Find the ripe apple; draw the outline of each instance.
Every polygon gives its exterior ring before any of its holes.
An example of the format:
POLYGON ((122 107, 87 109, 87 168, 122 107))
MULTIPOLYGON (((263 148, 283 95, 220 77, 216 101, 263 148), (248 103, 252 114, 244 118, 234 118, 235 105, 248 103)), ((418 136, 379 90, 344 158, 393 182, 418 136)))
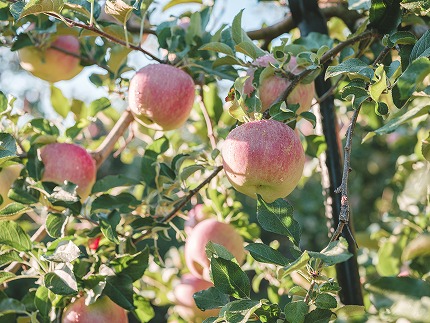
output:
POLYGON ((218 316, 219 309, 215 309, 203 311, 199 309, 195 303, 193 296, 196 292, 207 289, 214 286, 212 283, 196 277, 191 274, 186 274, 181 277, 181 283, 177 285, 174 289, 175 302, 176 302, 175 310, 181 317, 189 322, 200 322, 205 319, 212 316, 218 316))
POLYGON ((161 130, 170 130, 178 128, 186 122, 194 103, 195 91, 193 79, 185 72, 178 68, 164 64, 152 64, 144 67, 137 72, 130 82, 129 93, 129 106, 133 113, 145 124, 153 128, 161 130))
POLYGON ((48 48, 44 48, 33 46, 24 47, 18 51, 20 60, 21 67, 39 78, 54 83, 63 80, 68 80, 76 76, 83 68, 80 64, 80 58, 68 54, 51 47, 57 47, 69 52, 79 55, 80 53, 80 46, 79 41, 75 36, 69 35, 60 35, 50 44, 48 48))
POLYGON ((265 201, 270 203, 291 193, 298 183, 302 175, 305 159, 304 151, 300 141, 294 130, 285 124, 274 120, 261 120, 246 123, 231 131, 224 142, 222 149, 223 164, 227 177, 234 188, 246 195, 256 198, 259 193, 265 201))
MULTIPOLYGON (((262 105, 262 112, 268 109, 273 103, 286 89, 291 83, 288 79, 275 75, 271 75, 261 80, 259 91, 260 98, 262 105)), ((287 104, 300 104, 300 108, 298 109, 297 114, 309 110, 312 104, 312 101, 315 96, 314 82, 306 84, 301 83, 296 86, 287 98, 287 104)), ((252 83, 255 70, 254 68, 249 68, 246 74, 250 76, 245 82, 244 87, 244 93, 250 95, 254 90, 252 83)), ((270 55, 266 55, 254 60, 256 61, 252 64, 257 67, 267 67, 270 63, 274 63, 277 61, 270 55)), ((297 64, 296 57, 292 56, 287 66, 286 70, 296 75, 302 71, 302 68, 298 67, 297 64)))
POLYGON ((83 148, 75 144, 61 143, 53 143, 45 146, 41 149, 40 156, 44 166, 42 181, 47 181, 62 185, 66 180, 78 185, 77 192, 79 196, 83 199, 88 197, 95 182, 97 168, 94 160, 88 152, 83 148))
POLYGON ((189 235, 194 227, 199 223, 204 220, 208 218, 208 214, 205 213, 203 209, 204 209, 204 205, 202 204, 196 204, 188 213, 188 218, 185 222, 184 225, 184 229, 188 236, 189 235))
POLYGON ((68 306, 66 307, 62 316, 62 323, 128 323, 127 311, 115 303, 106 296, 103 296, 94 303, 86 306, 84 297, 79 298, 68 306))
POLYGON ((243 245, 243 239, 231 224, 224 223, 220 222, 215 219, 206 219, 196 225, 188 237, 185 243, 185 258, 187 267, 195 277, 202 278, 208 281, 210 280, 209 273, 210 261, 209 261, 205 251, 206 244, 210 241, 222 245, 235 257, 240 265, 245 259, 245 251, 243 245))

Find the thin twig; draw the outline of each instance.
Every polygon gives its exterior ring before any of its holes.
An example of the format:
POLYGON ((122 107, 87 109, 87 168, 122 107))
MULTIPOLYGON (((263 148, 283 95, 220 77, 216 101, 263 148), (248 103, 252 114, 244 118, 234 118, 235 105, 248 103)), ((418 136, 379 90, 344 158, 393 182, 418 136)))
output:
POLYGON ((113 149, 115 145, 118 140, 124 133, 134 119, 132 112, 128 109, 124 111, 120 118, 109 133, 104 140, 97 149, 93 152, 91 152, 92 157, 95 159, 97 168, 99 168, 109 155, 113 149))

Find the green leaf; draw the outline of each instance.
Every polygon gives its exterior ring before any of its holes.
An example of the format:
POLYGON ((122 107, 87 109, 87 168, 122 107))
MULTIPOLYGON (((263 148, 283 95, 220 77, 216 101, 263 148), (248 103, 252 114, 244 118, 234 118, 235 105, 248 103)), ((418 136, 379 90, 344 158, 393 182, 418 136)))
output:
POLYGON ((56 266, 56 269, 52 272, 45 274, 44 279, 44 286, 55 294, 60 295, 73 295, 77 293, 78 289, 76 279, 73 272, 73 266, 69 263, 61 263, 56 266))
POLYGON ((218 258, 212 257, 211 262, 211 273, 214 284, 219 290, 236 298, 246 298, 250 296, 250 283, 247 275, 243 272, 238 264, 232 261, 227 260, 222 258, 218 258))
POLYGON ((429 132, 429 136, 425 139, 422 140, 422 153, 425 159, 430 162, 430 134, 429 132))
POLYGON ((305 267, 308 263, 310 259, 309 255, 307 251, 304 251, 301 256, 292 263, 286 267, 284 269, 282 277, 284 277, 295 271, 299 270, 305 267))
POLYGON ((51 85, 51 103, 54 109, 58 114, 64 118, 66 118, 71 108, 71 105, 69 101, 63 94, 61 90, 53 85, 51 85))
POLYGON ((30 251, 32 248, 32 244, 29 236, 24 231, 16 222, 10 221, 0 221, 0 244, 5 244, 3 245, 9 246, 19 251, 30 251))
POLYGON ((0 219, 3 220, 9 220, 15 218, 16 215, 22 214, 31 209, 31 208, 26 205, 19 203, 14 202, 9 204, 0 210, 0 219))
POLYGON ((369 10, 371 6, 371 0, 348 0, 348 9, 351 10, 369 10))
POLYGON ((410 62, 412 62, 421 57, 430 57, 430 30, 427 30, 416 43, 412 49, 410 56, 410 62))
POLYGON ((372 68, 367 64, 360 60, 361 59, 353 58, 342 62, 338 65, 334 66, 329 66, 326 71, 325 78, 326 79, 339 75, 343 74, 347 74, 351 78, 359 78, 369 82, 373 77, 374 73, 372 68))
POLYGON ((309 136, 305 136, 306 144, 307 144, 306 149, 306 155, 317 158, 322 152, 326 151, 327 145, 325 141, 325 137, 321 135, 307 135, 309 136))
POLYGON ((337 301, 335 297, 331 295, 326 293, 321 293, 323 294, 318 294, 315 300, 315 306, 316 304, 317 308, 328 309, 336 308, 337 306, 337 301))
POLYGON ((118 211, 114 210, 108 214, 104 214, 104 213, 98 215, 99 218, 100 228, 104 236, 109 240, 117 244, 119 244, 118 236, 117 233, 116 228, 118 225, 121 219, 121 217, 118 211))
POLYGON ((275 265, 286 266, 290 264, 290 260, 282 255, 279 251, 272 248, 262 243, 250 243, 244 248, 249 251, 252 257, 256 260, 260 262, 266 263, 277 264, 275 265))
POLYGON ((101 192, 105 192, 113 188, 117 187, 126 186, 130 186, 140 184, 140 182, 138 179, 127 177, 128 176, 121 174, 117 174, 119 175, 108 175, 99 180, 97 180, 92 189, 92 194, 101 192))
POLYGON ((0 92, 0 114, 5 111, 7 110, 8 105, 8 101, 6 96, 1 90, 0 92))
POLYGON ((63 236, 68 217, 65 215, 61 213, 49 213, 46 219, 45 225, 47 233, 52 237, 54 238, 58 238, 62 236, 63 236))
POLYGON ((297 323, 303 323, 305 319, 305 315, 307 314, 309 310, 309 306, 303 301, 297 301, 286 304, 284 312, 285 312, 285 317, 288 322, 297 323))
POLYGON ((404 99, 408 99, 412 96, 413 92, 417 90, 417 88, 422 82, 430 73, 430 59, 426 57, 420 57, 412 62, 398 79, 396 85, 398 87, 400 95, 400 100, 404 99))
POLYGON ((430 105, 420 105, 408 110, 403 109, 394 114, 390 121, 380 128, 374 131, 375 133, 380 135, 383 134, 390 133, 394 131, 401 125, 413 119, 429 113, 430 111, 430 105))
POLYGON ((416 40, 416 39, 415 35, 410 32, 406 31, 399 31, 394 33, 389 36, 389 39, 393 46, 400 44, 401 45, 415 44, 416 40))
POLYGON ((237 323, 246 323, 250 321, 250 319, 257 309, 259 309, 262 305, 261 301, 246 299, 242 299, 240 300, 236 300, 227 304, 222 308, 220 312, 226 320, 226 322, 237 323))
POLYGON ((215 257, 224 259, 229 261, 234 259, 234 256, 222 245, 210 241, 206 244, 205 248, 205 252, 207 256, 209 259, 215 256, 215 257))
POLYGON ((213 61, 213 68, 216 68, 225 65, 241 65, 244 63, 239 59, 234 57, 228 56, 223 56, 225 57, 218 58, 213 61))
POLYGON ((111 261, 111 266, 114 267, 117 274, 124 274, 129 276, 133 281, 133 282, 143 277, 145 272, 148 267, 149 261, 149 248, 145 246, 145 249, 135 254, 131 255, 125 255, 117 258, 111 261))
POLYGON ((105 8, 104 6, 105 13, 111 16, 119 22, 120 24, 125 25, 129 19, 134 9, 134 8, 123 1, 121 0, 107 0, 105 3, 105 8))
POLYGON ((321 259, 326 266, 331 266, 335 264, 343 262, 347 260, 353 256, 348 250, 348 245, 345 239, 342 236, 339 240, 330 242, 327 247, 320 252, 316 252, 308 251, 309 255, 314 258, 321 259))
POLYGON ((0 253, 0 267, 8 264, 12 262, 22 262, 23 260, 23 259, 19 254, 17 251, 10 249, 12 250, 7 250, 0 253))
POLYGON ((120 213, 127 213, 132 211, 136 207, 142 203, 136 199, 132 194, 125 192, 116 195, 105 194, 101 195, 95 199, 91 206, 92 208, 92 212, 110 210, 114 209, 118 209, 120 213))
POLYGON ((330 321, 331 317, 333 314, 330 310, 326 309, 320 309, 318 308, 305 315, 305 323, 327 323, 330 321))
POLYGON ((399 274, 400 270, 402 253, 406 245, 407 241, 407 235, 399 235, 397 236, 393 236, 383 241, 378 250, 378 261, 376 265, 376 270, 380 276, 394 276, 399 274))
POLYGON ((198 49, 201 50, 206 50, 213 51, 225 54, 229 56, 235 56, 235 54, 232 48, 231 48, 226 44, 219 42, 212 42, 205 44, 198 49))
POLYGON ((16 157, 16 142, 14 138, 10 134, 4 133, 0 133, 0 166, 1 168, 1 164, 7 161, 16 157))
POLYGON ((20 17, 21 18, 22 18, 31 14, 38 15, 36 14, 45 13, 54 13, 58 15, 59 16, 61 16, 61 11, 63 7, 64 1, 62 0, 30 0, 25 6, 21 12, 20 17))
POLYGON ((90 104, 89 111, 90 116, 94 116, 98 113, 110 107, 111 105, 111 103, 109 99, 105 97, 102 97, 102 98, 95 100, 90 104))
POLYGON ((154 309, 151 305, 150 301, 144 297, 141 296, 133 293, 133 297, 135 309, 134 313, 135 313, 140 322, 149 322, 155 315, 154 309))
POLYGON ((207 84, 203 89, 204 93, 203 99, 209 115, 214 124, 218 124, 219 121, 223 113, 223 103, 219 95, 218 94, 218 89, 217 84, 215 82, 207 84))
POLYGON ((243 40, 243 35, 241 25, 241 21, 244 8, 234 17, 232 24, 231 30, 231 34, 232 38, 236 45, 242 42, 243 40))
POLYGON ((230 299, 228 295, 222 292, 216 287, 210 287, 208 289, 196 292, 193 297, 198 308, 202 310, 206 310, 221 307, 229 303, 230 299))
POLYGON ((115 276, 108 276, 106 280, 106 285, 102 293, 106 295, 114 302, 124 308, 130 311, 134 310, 135 308, 133 300, 133 283, 132 279, 127 275, 121 275, 115 276))
POLYGON ((36 291, 34 301, 34 303, 41 316, 45 318, 48 318, 52 307, 52 303, 49 296, 50 292, 49 289, 44 286, 39 286, 36 291))
POLYGON ((369 90, 370 95, 374 101, 378 102, 381 95, 387 88, 387 79, 385 71, 383 65, 379 65, 375 72, 375 82, 370 85, 369 90))
POLYGON ((315 114, 309 111, 305 111, 300 114, 300 116, 311 123, 314 128, 316 125, 317 120, 315 114))
POLYGON ((69 263, 73 261, 79 257, 80 253, 81 253, 79 248, 70 240, 66 240, 59 242, 53 254, 48 255, 44 255, 43 258, 47 260, 52 262, 63 263, 69 263))
POLYGON ((15 279, 17 276, 13 273, 5 271, 0 271, 0 284, 3 284, 15 279))
POLYGON ((397 318, 403 318, 413 322, 428 322, 428 314, 430 311, 430 302, 429 298, 430 292, 430 283, 422 280, 408 277, 383 277, 373 282, 365 285, 365 289, 370 293, 370 300, 378 311, 389 310, 390 316, 394 321, 397 318))
POLYGON ((30 124, 33 128, 36 133, 37 133, 54 136, 57 137, 61 134, 60 133, 58 129, 53 123, 46 119, 42 118, 38 118, 30 121, 30 124))
POLYGON ((5 298, 0 300, 0 313, 4 315, 4 314, 13 313, 21 313, 26 314, 26 310, 25 305, 18 301, 18 300, 11 298, 5 298))
POLYGON ((362 86, 356 86, 354 82, 352 85, 348 85, 343 88, 341 92, 341 96, 343 100, 344 99, 352 101, 354 109, 357 109, 362 103, 368 99, 370 95, 367 90, 361 87, 362 86))
POLYGON ((280 234, 287 236, 297 247, 299 244, 301 231, 299 223, 293 219, 293 207, 288 202, 283 199, 278 199, 272 203, 267 203, 258 195, 257 208, 257 217, 258 221, 264 230, 280 234))
POLYGON ((164 5, 162 10, 164 11, 172 7, 180 4, 193 3, 201 4, 203 3, 202 0, 171 0, 166 4, 164 5))
POLYGON ((10 5, 10 11, 15 21, 19 20, 22 12, 25 6, 26 6, 26 2, 24 1, 18 1, 10 5))

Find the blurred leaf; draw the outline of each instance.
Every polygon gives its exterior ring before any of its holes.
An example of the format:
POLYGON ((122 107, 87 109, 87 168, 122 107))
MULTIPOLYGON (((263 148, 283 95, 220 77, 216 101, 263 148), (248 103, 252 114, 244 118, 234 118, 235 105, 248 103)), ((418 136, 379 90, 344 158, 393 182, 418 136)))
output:
POLYGON ((371 5, 371 0, 348 0, 348 9, 351 10, 366 10, 370 9, 371 5))
POLYGON ((321 135, 307 135, 309 136, 305 136, 306 144, 307 142, 306 150, 306 154, 312 157, 319 157, 319 155, 325 151, 327 147, 327 145, 325 141, 325 137, 321 135))
POLYGON ((3 92, 1 90, 0 93, 0 113, 4 112, 4 110, 5 112, 8 106, 8 102, 7 98, 3 92))
POLYGON ((51 290, 54 294, 61 295, 73 295, 77 293, 78 289, 76 280, 75 276, 73 272, 73 266, 69 263, 61 263, 56 266, 55 271, 45 274, 44 279, 44 286, 51 290))
POLYGON ((162 10, 164 11, 172 7, 180 4, 193 3, 201 4, 203 3, 202 0, 171 0, 166 4, 164 5, 162 10))
POLYGON ((370 22, 369 27, 376 28, 380 34, 388 34, 396 30, 401 21, 402 13, 400 6, 401 0, 392 0, 388 1, 382 0, 372 0, 371 9, 370 7, 369 14, 370 22))
POLYGON ((124 308, 132 312, 135 308, 133 300, 133 290, 132 279, 127 275, 123 275, 121 274, 116 276, 108 276, 106 280, 106 285, 102 293, 106 295, 114 302, 124 308))
POLYGON ((104 236, 109 240, 117 244, 119 244, 118 236, 117 233, 116 229, 121 219, 121 217, 117 210, 114 210, 108 214, 104 214, 104 213, 98 215, 99 220, 100 228, 104 236))
POLYGON ((146 298, 136 294, 133 295, 134 301, 135 311, 136 315, 140 322, 149 322, 155 315, 154 309, 151 305, 150 301, 146 299, 146 298))
POLYGON ((429 132, 429 136, 425 139, 422 140, 422 153, 425 159, 430 162, 430 134, 429 132))
POLYGON ((51 84, 51 103, 54 109, 58 114, 64 118, 66 118, 70 110, 71 106, 69 100, 65 97, 60 89, 51 84))
POLYGON ((393 276, 399 274, 400 270, 401 262, 401 258, 402 252, 406 244, 407 240, 407 236, 403 235, 404 236, 392 236, 384 241, 382 243, 378 251, 378 262, 376 265, 376 269, 379 275, 384 276, 393 276))
POLYGON ((374 73, 371 67, 366 63, 356 58, 346 60, 338 65, 333 66, 329 66, 326 71, 325 78, 326 79, 339 75, 344 74, 348 74, 352 78, 360 78, 368 82, 373 78, 374 73))
POLYGON ((226 260, 222 258, 211 257, 211 273, 212 277, 215 287, 226 294, 230 295, 236 298, 246 298, 250 296, 250 283, 247 275, 243 272, 238 264, 232 261, 226 260))
POLYGON ((216 287, 210 287, 208 289, 196 292, 193 297, 198 308, 202 310, 206 310, 221 307, 229 303, 230 299, 228 295, 222 292, 216 287))
POLYGON ((0 271, 0 284, 4 284, 12 280, 14 280, 17 276, 13 273, 6 271, 0 271))
POLYGON ((409 58, 411 63, 417 59, 421 57, 430 57, 430 30, 427 30, 416 43, 412 49, 411 53, 409 58))
POLYGON ((53 123, 48 120, 44 118, 38 118, 30 121, 30 124, 33 128, 36 133, 49 135, 56 136, 56 137, 60 135, 60 133, 58 129, 53 123))
POLYGON ((428 313, 430 313, 430 283, 422 280, 408 277, 383 277, 373 282, 366 284, 365 288, 370 294, 370 300, 377 310, 389 310, 391 319, 404 318, 414 322, 428 322, 428 313))
POLYGON ((10 221, 0 221, 0 244, 5 244, 3 245, 9 246, 19 251, 30 251, 32 248, 32 243, 29 236, 24 231, 16 222, 10 221))
POLYGON ((285 317, 288 322, 301 323, 303 323, 305 319, 305 315, 308 313, 309 309, 309 305, 307 304, 303 301, 293 301, 293 302, 286 304, 284 312, 285 312, 285 317))
POLYGON ((352 257, 352 254, 348 252, 348 245, 346 240, 342 236, 339 240, 330 242, 327 247, 320 252, 316 252, 308 251, 309 255, 314 258, 321 259, 326 266, 331 266, 335 264, 343 262, 347 260, 352 257))
POLYGON ((25 6, 26 6, 26 2, 24 1, 18 1, 16 2, 11 4, 10 7, 10 11, 15 21, 19 20, 22 12, 25 6))
POLYGON ((313 310, 305 316, 305 323, 327 323, 330 321, 331 317, 333 314, 330 310, 326 309, 320 309, 318 308, 313 310))
POLYGON ((203 90, 205 92, 203 97, 204 103, 209 115, 211 120, 213 121, 214 125, 217 125, 223 113, 223 103, 218 94, 218 88, 216 83, 214 82, 213 82, 206 85, 203 90))
POLYGON ((400 249, 403 249, 401 257, 403 262, 411 260, 417 257, 430 256, 430 232, 425 232, 420 234, 415 238, 406 244, 406 246, 402 245, 399 246, 400 249))
POLYGON ((229 56, 235 56, 235 54, 232 48, 231 48, 226 44, 219 42, 212 42, 205 44, 198 49, 201 50, 208 50, 217 52, 225 54, 229 56))
POLYGON ((41 316, 46 319, 47 318, 49 318, 49 314, 51 310, 52 306, 52 303, 50 299, 49 294, 50 293, 49 289, 44 286, 39 286, 36 291, 35 297, 34 299, 34 303, 41 316))
POLYGON ((330 49, 333 45, 333 39, 331 39, 328 35, 317 32, 310 32, 307 36, 298 38, 298 39, 294 41, 294 44, 304 46, 307 50, 312 51, 316 51, 325 46, 329 47, 330 49))
POLYGON ((137 185, 141 183, 138 179, 127 177, 128 176, 121 174, 117 174, 119 175, 108 175, 99 180, 97 180, 92 189, 92 194, 102 192, 104 192, 116 187, 127 186, 137 185))
POLYGON ((290 262, 290 260, 282 255, 279 251, 272 248, 262 243, 250 243, 244 248, 249 251, 252 257, 259 262, 268 263, 274 264, 282 266, 287 266, 290 262))
POLYGON ((5 298, 0 300, 0 313, 4 314, 11 313, 21 313, 26 314, 26 310, 25 305, 18 301, 18 300, 11 298, 5 298))
POLYGON ((111 103, 109 99, 105 97, 102 97, 102 98, 95 100, 92 102, 91 103, 89 109, 90 116, 95 116, 97 113, 102 111, 110 107, 111 105, 111 103))
POLYGON ((278 199, 272 203, 267 203, 258 195, 257 206, 257 217, 258 221, 264 230, 280 234, 288 237, 295 245, 299 246, 301 230, 299 224, 293 217, 293 208, 285 199, 278 199))

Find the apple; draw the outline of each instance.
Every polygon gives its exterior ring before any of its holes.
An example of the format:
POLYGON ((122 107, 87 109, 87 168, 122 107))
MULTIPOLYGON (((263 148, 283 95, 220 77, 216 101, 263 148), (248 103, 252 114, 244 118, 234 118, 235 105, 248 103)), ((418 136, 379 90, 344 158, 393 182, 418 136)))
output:
MULTIPOLYGON (((1 195, 0 204, 0 210, 7 206, 9 204, 15 202, 8 197, 8 193, 12 185, 18 177, 24 165, 18 164, 13 164, 15 165, 10 165, 1 169, 0 170, 0 197, 1 195)), ((10 217, 9 215, 3 219, 11 220, 15 220, 19 218, 23 213, 19 213, 10 217)), ((3 218, 3 217, 0 217, 0 221, 3 218)))
MULTIPOLYGON (((268 109, 273 103, 286 89, 291 83, 289 79, 275 75, 271 75, 260 80, 259 94, 262 105, 262 112, 268 109)), ((298 109, 297 114, 308 111, 312 105, 312 101, 315 96, 315 91, 314 82, 306 84, 300 82, 289 95, 286 100, 287 104, 300 104, 300 108, 298 109)), ((244 87, 244 93, 249 95, 255 90, 252 84, 255 68, 251 68, 246 72, 249 77, 245 82, 244 87)), ((265 55, 255 60, 252 66, 261 67, 265 67, 269 66, 269 63, 274 63, 277 61, 270 55, 265 55)), ((303 70, 297 66, 297 62, 295 57, 291 56, 290 61, 288 62, 286 70, 291 73, 297 75, 303 70)))
POLYGON ((194 103, 195 93, 195 89, 193 79, 185 72, 178 68, 164 64, 152 64, 144 67, 137 72, 130 82, 129 93, 129 106, 132 111, 145 125, 160 130, 170 130, 178 128, 183 125, 188 118, 194 103))
POLYGON ((194 227, 203 220, 208 218, 208 214, 205 213, 203 209, 204 209, 204 205, 202 204, 196 204, 188 213, 188 218, 185 222, 184 225, 184 229, 188 236, 189 235, 194 227))
POLYGON ((128 323, 127 311, 115 303, 106 296, 102 296, 94 303, 89 305, 85 305, 85 298, 83 297, 79 298, 68 306, 65 309, 62 316, 62 323, 107 323, 105 322, 114 323, 128 323))
POLYGON ((44 170, 41 181, 46 181, 53 182, 61 186, 66 180, 78 185, 77 190, 78 195, 83 199, 86 199, 89 195, 96 179, 96 172, 97 170, 95 161, 87 151, 79 145, 66 143, 53 143, 45 146, 41 149, 40 154, 41 159, 44 165, 44 170))
POLYGON ((67 54, 52 47, 57 47, 80 56, 80 45, 77 37, 70 35, 62 35, 55 38, 53 42, 46 48, 31 46, 24 47, 18 51, 21 67, 39 78, 54 83, 63 80, 68 80, 76 76, 83 68, 80 64, 80 58, 67 54))
POLYGON ((204 249, 209 241, 222 245, 235 257, 239 264, 242 264, 245 259, 245 251, 243 245, 243 239, 231 224, 220 222, 215 219, 206 219, 196 225, 187 238, 185 244, 185 260, 188 268, 195 277, 202 278, 208 281, 210 280, 209 273, 210 262, 204 249))
POLYGON ((270 203, 291 193, 297 185, 302 175, 305 159, 304 151, 300 141, 295 131, 285 124, 274 120, 261 120, 246 123, 236 128, 230 132, 223 144, 222 150, 223 166, 228 179, 234 188, 246 195, 256 198, 258 193, 266 202, 270 203))
POLYGON ((175 306, 175 310, 181 317, 189 322, 200 322, 205 319, 212 316, 218 317, 219 309, 215 309, 203 311, 199 309, 195 303, 193 296, 196 292, 207 289, 214 286, 212 283, 202 279, 196 277, 191 274, 186 274, 181 277, 181 283, 175 286, 174 291, 175 301, 177 305, 175 306))

